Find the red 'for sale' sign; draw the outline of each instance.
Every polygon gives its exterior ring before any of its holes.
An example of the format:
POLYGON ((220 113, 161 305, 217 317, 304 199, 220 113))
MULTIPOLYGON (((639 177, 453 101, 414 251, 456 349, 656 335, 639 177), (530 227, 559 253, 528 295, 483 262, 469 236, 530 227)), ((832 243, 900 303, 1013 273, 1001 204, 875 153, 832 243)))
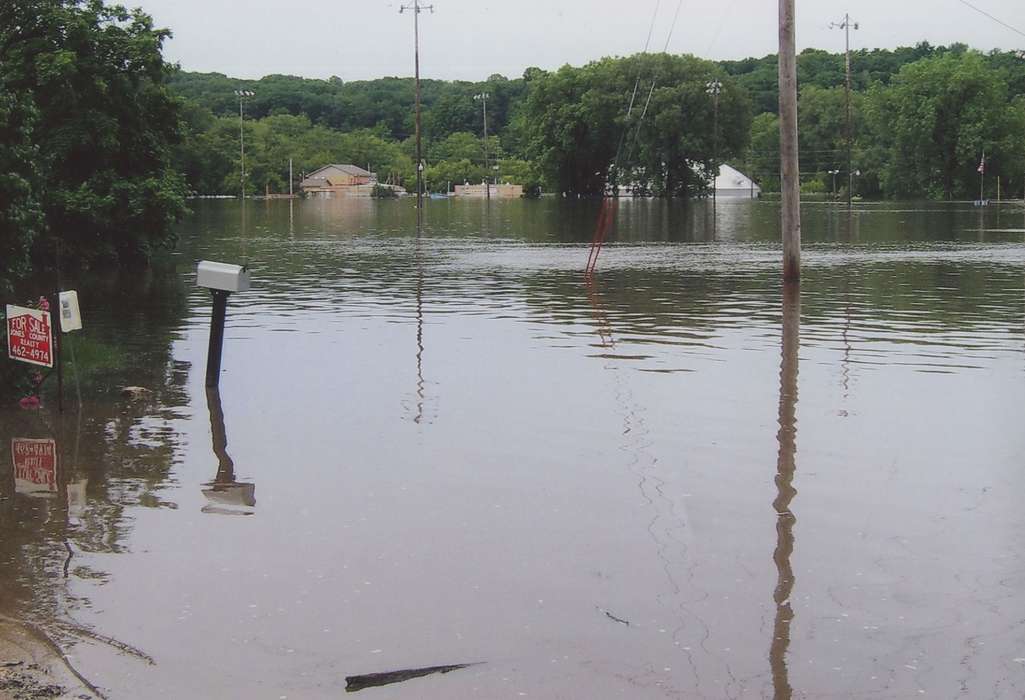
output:
POLYGON ((58 493, 56 442, 52 439, 39 439, 13 438, 11 444, 12 455, 14 467, 16 492, 25 494, 54 494, 58 493))
POLYGON ((50 312, 8 305, 6 306, 7 318, 8 353, 10 358, 37 365, 53 368, 53 337, 50 312))

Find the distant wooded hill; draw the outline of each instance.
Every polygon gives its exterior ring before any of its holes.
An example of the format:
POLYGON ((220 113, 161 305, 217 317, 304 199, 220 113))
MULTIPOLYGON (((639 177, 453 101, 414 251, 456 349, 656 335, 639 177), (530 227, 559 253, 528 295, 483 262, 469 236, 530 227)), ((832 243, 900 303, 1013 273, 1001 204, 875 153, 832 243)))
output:
MULTIPOLYGON (((381 129, 388 138, 401 141, 413 134, 414 79, 389 77, 372 80, 345 82, 338 78, 324 80, 274 74, 258 80, 240 80, 222 74, 177 71, 169 82, 173 91, 217 116, 237 115, 238 103, 232 91, 245 88, 257 93, 247 104, 247 115, 256 119, 276 114, 306 115, 314 123, 342 131, 381 129)), ((427 138, 443 138, 453 133, 482 131, 481 107, 471 98, 486 89, 491 95, 488 105, 491 132, 500 133, 507 127, 518 106, 527 97, 531 81, 547 73, 532 66, 516 79, 494 74, 482 82, 421 80, 424 115, 424 133, 427 138)), ((865 91, 874 84, 888 85, 904 65, 929 57, 967 52, 969 47, 959 44, 938 48, 924 42, 912 47, 852 51, 853 83, 855 91, 865 91)), ((753 115, 778 112, 777 56, 773 54, 764 57, 717 62, 751 97, 753 115)), ((808 48, 798 58, 799 85, 826 88, 841 86, 844 82, 844 54, 808 48)), ((1012 52, 993 51, 985 56, 989 66, 1006 74, 1012 94, 1025 94, 1025 64, 1012 52)))

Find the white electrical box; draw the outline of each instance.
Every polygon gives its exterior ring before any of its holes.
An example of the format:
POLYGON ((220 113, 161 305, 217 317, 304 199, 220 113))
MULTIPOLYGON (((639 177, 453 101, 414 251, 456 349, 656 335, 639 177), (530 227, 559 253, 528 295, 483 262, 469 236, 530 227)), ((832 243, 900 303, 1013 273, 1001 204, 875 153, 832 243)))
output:
POLYGON ((240 292, 247 291, 250 287, 250 275, 248 269, 244 266, 208 261, 200 261, 197 270, 197 285, 202 287, 231 292, 240 292))
POLYGON ((82 324, 78 299, 77 291, 66 291, 59 293, 59 301, 60 307, 59 314, 61 331, 65 333, 76 330, 82 330, 82 324))

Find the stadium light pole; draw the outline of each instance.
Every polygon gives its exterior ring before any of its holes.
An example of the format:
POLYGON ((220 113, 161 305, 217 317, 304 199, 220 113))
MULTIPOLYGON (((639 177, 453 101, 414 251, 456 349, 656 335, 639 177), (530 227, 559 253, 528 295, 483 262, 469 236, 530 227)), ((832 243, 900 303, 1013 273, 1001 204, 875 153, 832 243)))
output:
POLYGON ((245 159, 244 138, 244 122, 243 103, 245 98, 254 96, 255 92, 247 90, 235 90, 234 93, 239 99, 240 133, 241 176, 241 198, 244 200, 246 196, 245 188, 246 180, 245 159))

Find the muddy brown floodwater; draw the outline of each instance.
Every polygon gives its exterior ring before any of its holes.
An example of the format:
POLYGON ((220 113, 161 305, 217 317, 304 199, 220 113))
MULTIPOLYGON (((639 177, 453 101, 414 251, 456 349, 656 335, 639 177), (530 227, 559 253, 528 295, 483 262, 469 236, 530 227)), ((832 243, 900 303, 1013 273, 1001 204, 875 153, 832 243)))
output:
POLYGON ((81 298, 85 328, 68 342, 68 412, 20 410, 9 395, 0 404, 0 614, 67 667, 58 681, 70 698, 90 685, 104 697, 397 698, 1020 698, 1025 696, 1025 478, 1025 214, 1019 204, 976 210, 969 205, 805 205, 805 273, 801 289, 783 293, 776 205, 721 201, 715 220, 706 206, 624 201, 613 237, 590 284, 581 276, 598 204, 566 201, 430 202, 423 236, 414 235, 412 202, 318 201, 261 203, 196 202, 174 258, 141 275, 64 274, 81 298), (211 298, 193 284, 197 259, 247 263, 254 289, 231 298, 220 391, 203 389, 211 298), (32 464, 23 461, 25 444, 41 445, 32 464))

